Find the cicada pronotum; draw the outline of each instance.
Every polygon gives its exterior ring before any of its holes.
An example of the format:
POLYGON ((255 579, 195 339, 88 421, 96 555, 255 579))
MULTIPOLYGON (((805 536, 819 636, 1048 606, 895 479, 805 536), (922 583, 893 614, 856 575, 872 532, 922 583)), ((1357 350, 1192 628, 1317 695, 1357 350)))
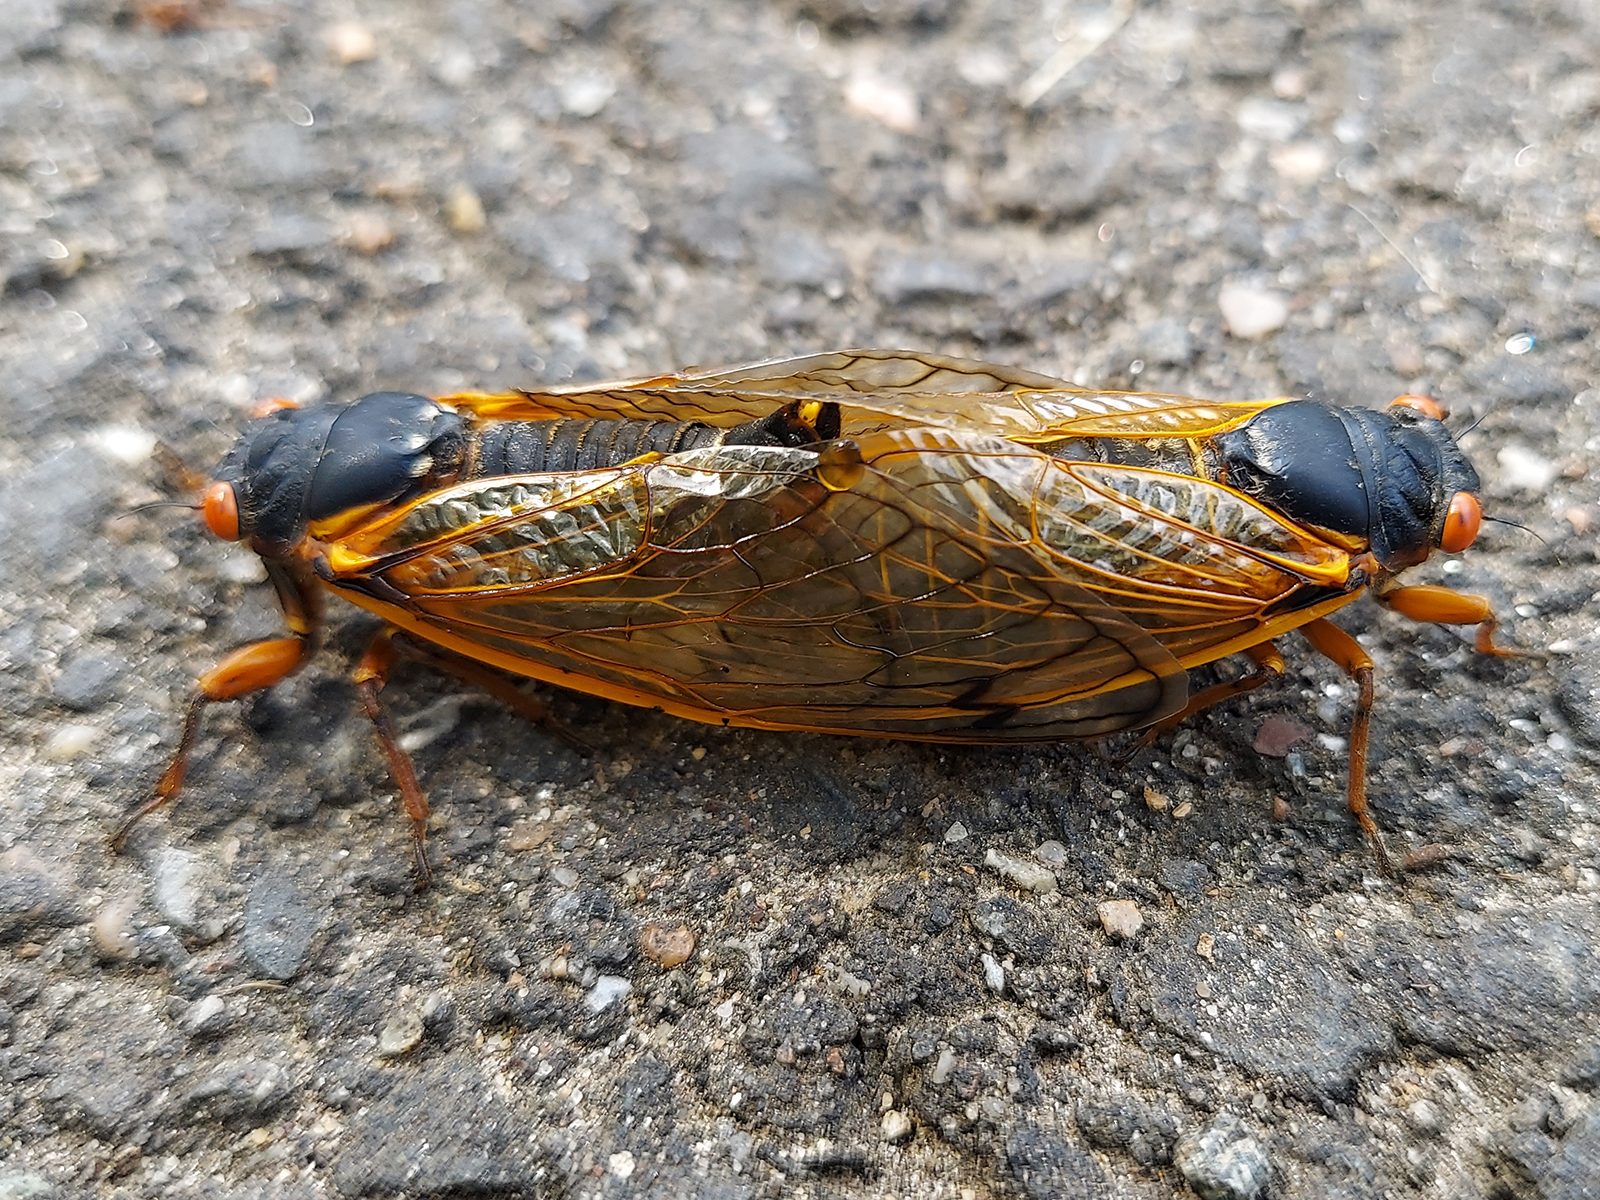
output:
POLYGON ((418 875, 426 880, 425 799, 378 698, 397 634, 528 712, 537 704, 490 668, 699 721, 747 727, 965 743, 1033 742, 1162 731, 1199 709, 1258 687, 1285 669, 1274 640, 1295 629, 1359 686, 1349 746, 1348 806, 1386 865, 1382 839, 1366 809, 1364 783, 1373 662, 1328 616, 1367 591, 1414 620, 1479 625, 1478 648, 1494 653, 1487 601, 1434 586, 1396 586, 1393 577, 1435 551, 1464 551, 1479 530, 1478 477, 1426 398, 1403 397, 1383 412, 1290 400, 1240 403, 1089 390, 1026 371, 925 354, 861 350, 624 382, 435 398, 386 391, 341 407, 280 408, 251 422, 203 495, 204 521, 217 536, 246 541, 265 560, 291 635, 240 648, 200 678, 171 767, 124 828, 177 793, 204 705, 266 688, 303 665, 315 644, 325 587, 387 622, 354 675, 411 817, 418 875), (1254 667, 1239 677, 1191 694, 1190 669, 1241 653, 1254 667))

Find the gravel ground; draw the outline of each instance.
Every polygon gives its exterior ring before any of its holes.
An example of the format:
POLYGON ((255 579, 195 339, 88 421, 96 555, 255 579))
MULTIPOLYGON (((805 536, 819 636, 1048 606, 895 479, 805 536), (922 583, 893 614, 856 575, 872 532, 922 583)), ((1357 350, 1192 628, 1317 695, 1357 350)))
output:
POLYGON ((929 1, 194 3, 192 27, 165 31, 104 0, 7 0, 0 32, 0 723, 0 1197, 714 1196, 1527 1197, 1600 1197, 1600 579, 1595 550, 1600 422, 1600 9, 1590 0, 929 1), (1397 884, 1383 880, 1341 806, 1349 690, 1293 637, 1285 683, 1204 716, 1123 767, 1080 747, 956 749, 712 729, 558 693, 555 711, 604 751, 586 762, 482 696, 410 667, 388 689, 435 803, 439 887, 416 895, 389 779, 344 675, 372 623, 341 610, 325 653, 297 679, 207 718, 185 801, 109 857, 104 836, 171 753, 184 690, 227 647, 281 628, 257 561, 174 510, 117 515, 164 495, 156 438, 196 465, 216 460, 255 401, 587 379, 853 345, 905 346, 987 358, 1103 385, 1232 397, 1293 393, 1375 405, 1407 390, 1446 397, 1500 518, 1469 553, 1415 573, 1489 595, 1526 658, 1481 659, 1460 631, 1412 625, 1364 601, 1341 616, 1380 664, 1373 799, 1396 848, 1438 861, 1397 884))

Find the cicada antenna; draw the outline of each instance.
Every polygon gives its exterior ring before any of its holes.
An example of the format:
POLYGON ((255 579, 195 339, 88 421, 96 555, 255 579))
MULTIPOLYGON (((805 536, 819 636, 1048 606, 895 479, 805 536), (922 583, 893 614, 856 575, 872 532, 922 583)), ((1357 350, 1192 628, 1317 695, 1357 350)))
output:
POLYGON ((1507 526, 1523 531, 1536 539, 1548 550, 1553 554, 1559 564, 1566 565, 1558 549, 1529 526, 1510 519, 1497 517, 1484 514, 1481 519, 1487 521, 1507 526))
POLYGON ((202 505, 194 503, 178 501, 155 501, 136 506, 118 513, 116 519, 126 519, 154 509, 167 508, 180 508, 192 511, 200 511, 202 505))

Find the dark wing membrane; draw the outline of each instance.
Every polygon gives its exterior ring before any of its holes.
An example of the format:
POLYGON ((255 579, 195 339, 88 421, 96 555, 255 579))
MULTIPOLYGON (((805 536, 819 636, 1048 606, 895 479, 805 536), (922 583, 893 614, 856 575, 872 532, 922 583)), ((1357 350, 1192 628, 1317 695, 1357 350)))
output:
POLYGON ((1090 737, 1153 723, 1186 703, 1188 661, 1262 628, 1267 606, 1330 571, 1328 548, 1280 522, 1259 529, 1261 509, 1221 487, 1180 476, 1162 476, 1166 487, 1089 474, 1030 448, 978 434, 913 429, 877 434, 861 441, 867 469, 850 489, 833 492, 816 477, 817 454, 802 450, 716 446, 594 476, 554 497, 551 475, 484 481, 526 493, 520 503, 478 506, 493 516, 428 537, 401 538, 395 531, 448 525, 419 515, 429 505, 473 506, 463 488, 410 506, 333 581, 359 604, 371 577, 407 597, 407 622, 449 645, 562 685, 734 724, 978 741, 1090 737), (1240 536, 1264 538, 1266 554, 1242 546, 1240 536), (1188 523, 1197 515, 1216 523, 1215 531, 1188 523))
POLYGON ((543 389, 501 395, 467 394, 440 398, 493 419, 542 419, 571 416, 697 420, 727 428, 763 416, 796 399, 840 404, 845 436, 857 436, 886 428, 920 425, 969 430, 1034 441, 1087 436, 1203 436, 1235 424, 1274 402, 1215 403, 1168 395, 1084 390, 1052 377, 978 361, 902 351, 848 350, 704 372, 689 372, 644 379, 543 389))

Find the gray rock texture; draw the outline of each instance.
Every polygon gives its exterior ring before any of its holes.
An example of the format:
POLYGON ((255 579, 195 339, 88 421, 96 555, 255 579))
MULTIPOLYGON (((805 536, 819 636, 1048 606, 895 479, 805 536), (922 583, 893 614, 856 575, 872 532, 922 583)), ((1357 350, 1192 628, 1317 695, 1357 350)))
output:
POLYGON ((0 27, 0 1193, 68 1197, 1077 1197, 1270 1196, 1277 1200, 1593 1198, 1600 1172, 1600 337, 1600 9, 1590 0, 988 0, 571 0, 518 4, 351 0, 7 0, 0 27), (1488 523, 1477 545, 1412 577, 1487 595, 1518 658, 1478 657, 1464 631, 1412 624, 1365 599, 1337 615, 1378 663, 1370 797, 1407 875, 1386 881, 1342 809, 1351 687, 1290 635, 1285 680, 1200 716, 1122 764, 1085 747, 957 748, 725 730, 543 688, 554 714, 599 750, 589 759, 455 681, 403 662, 385 691, 433 804, 434 889, 413 891, 406 823, 347 676, 374 623, 337 606, 315 661, 267 694, 206 712, 183 797, 110 856, 105 837, 162 772, 192 679, 231 647, 283 629, 258 560, 207 536, 191 512, 138 506, 188 497, 170 460, 207 470, 258 402, 571 383, 855 345, 917 348, 990 359, 1099 386, 1239 399, 1287 393, 1376 406, 1405 391, 1441 396, 1483 478, 1488 523), (667 970, 641 947, 651 927, 693 938, 689 959, 667 970), (1238 338, 1218 306, 1225 285, 1271 317, 1238 338))

